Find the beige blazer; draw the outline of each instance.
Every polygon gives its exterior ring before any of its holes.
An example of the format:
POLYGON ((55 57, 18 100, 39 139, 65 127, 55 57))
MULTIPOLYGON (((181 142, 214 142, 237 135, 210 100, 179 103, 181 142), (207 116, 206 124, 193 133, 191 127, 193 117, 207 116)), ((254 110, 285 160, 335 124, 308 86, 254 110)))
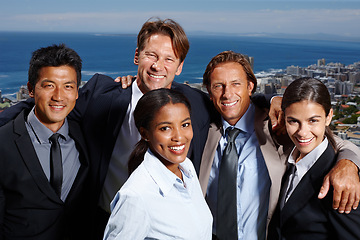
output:
MULTIPOLYGON (((269 207, 267 221, 268 225, 275 209, 278 201, 281 185, 282 177, 286 169, 287 156, 290 154, 293 147, 292 141, 286 135, 280 139, 270 132, 271 126, 267 116, 267 112, 262 109, 256 107, 255 110, 255 125, 254 123, 255 130, 262 154, 265 160, 271 181, 271 185, 269 203, 269 207)), ((199 175, 199 179, 204 196, 206 193, 211 169, 218 144, 221 137, 221 131, 215 124, 211 124, 209 131, 207 140, 202 157, 199 175)), ((360 149, 348 141, 344 141, 335 136, 335 140, 337 141, 337 148, 339 152, 338 159, 351 159, 359 168, 360 164, 360 149)))
MULTIPOLYGON (((277 203, 280 191, 282 177, 286 169, 286 160, 288 155, 292 149, 291 139, 287 138, 287 147, 285 148, 286 145, 279 145, 272 136, 270 132, 269 121, 267 118, 267 112, 257 107, 255 109, 255 131, 260 145, 261 151, 264 157, 271 181, 270 197, 267 223, 269 223, 277 203)), ((204 196, 205 196, 207 189, 210 173, 217 147, 221 137, 221 131, 215 124, 211 124, 209 129, 208 138, 204 150, 200 167, 199 179, 204 196)))

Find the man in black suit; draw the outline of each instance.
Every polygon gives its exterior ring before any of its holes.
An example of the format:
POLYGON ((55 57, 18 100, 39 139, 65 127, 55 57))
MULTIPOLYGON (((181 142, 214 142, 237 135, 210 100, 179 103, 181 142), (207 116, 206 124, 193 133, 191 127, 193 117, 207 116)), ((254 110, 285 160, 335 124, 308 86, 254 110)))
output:
POLYGON ((87 207, 87 180, 89 165, 84 139, 79 126, 75 122, 67 120, 67 116, 74 108, 81 79, 81 59, 75 51, 63 45, 55 45, 39 49, 33 53, 30 63, 28 84, 29 94, 35 101, 35 106, 30 110, 24 110, 13 120, 0 128, 0 150, 1 154, 0 163, 0 239, 32 239, 36 240, 63 239, 87 239, 88 214, 87 207))
POLYGON ((181 26, 172 20, 161 20, 157 19, 147 21, 138 34, 137 47, 135 51, 134 63, 138 66, 137 76, 131 87, 124 89, 110 77, 98 74, 94 75, 80 91, 78 102, 71 115, 73 119, 79 121, 84 132, 88 146, 91 152, 92 164, 92 175, 96 177, 97 186, 94 193, 100 197, 97 220, 96 226, 99 227, 99 235, 103 233, 110 211, 110 203, 116 193, 128 177, 127 168, 128 159, 136 143, 140 140, 140 136, 134 124, 132 113, 140 97, 148 91, 160 88, 172 88, 182 93, 189 99, 192 109, 191 113, 194 136, 189 154, 189 158, 194 162, 195 168, 199 170, 202 150, 205 144, 210 117, 209 109, 211 104, 206 94, 201 91, 173 81, 175 76, 181 73, 184 60, 189 48, 189 43, 185 33, 181 26), (104 219, 100 224, 99 219, 104 219))
MULTIPOLYGON (((175 76, 180 74, 189 48, 189 44, 186 34, 180 25, 171 19, 162 20, 157 19, 147 21, 142 27, 138 35, 134 61, 138 68, 136 79, 130 88, 122 89, 121 85, 108 76, 96 74, 79 90, 79 97, 73 111, 69 114, 69 118, 79 123, 84 134, 90 157, 90 171, 92 182, 91 197, 89 198, 90 210, 97 208, 94 227, 97 227, 95 239, 102 239, 103 232, 110 214, 110 203, 118 190, 128 178, 127 164, 129 156, 133 149, 135 144, 140 140, 140 136, 135 126, 132 113, 140 97, 148 91, 160 88, 172 88, 182 93, 189 99, 192 109, 191 115, 194 135, 188 155, 193 162, 197 171, 200 167, 201 155, 206 141, 212 106, 208 96, 200 90, 192 88, 187 85, 173 82, 175 76)), ((10 108, 0 114, 0 125, 17 115, 20 108, 28 108, 32 106, 31 101, 27 101, 10 108)))

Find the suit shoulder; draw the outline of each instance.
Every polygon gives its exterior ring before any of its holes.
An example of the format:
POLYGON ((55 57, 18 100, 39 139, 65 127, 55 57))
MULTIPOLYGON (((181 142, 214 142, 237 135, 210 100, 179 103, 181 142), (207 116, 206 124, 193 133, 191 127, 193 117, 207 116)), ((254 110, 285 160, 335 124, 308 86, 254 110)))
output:
POLYGON ((109 76, 101 74, 95 73, 97 74, 94 74, 88 82, 93 81, 109 81, 114 82, 114 79, 109 76))
POLYGON ((10 147, 9 145, 13 144, 15 139, 20 136, 19 134, 15 132, 15 129, 14 120, 11 120, 11 121, 0 127, 0 143, 1 141, 0 148, 0 152, 4 158, 4 154, 9 152, 10 147))
POLYGON ((198 93, 198 94, 203 96, 207 96, 207 94, 199 89, 192 87, 186 84, 175 82, 174 81, 172 85, 173 89, 184 92, 190 91, 188 92, 194 92, 198 93))
POLYGON ((0 139, 1 139, 5 137, 10 137, 7 135, 11 132, 13 132, 14 124, 14 120, 12 120, 10 121, 4 125, 0 127, 0 139))
POLYGON ((69 127, 69 132, 71 137, 75 142, 80 143, 82 144, 83 148, 87 149, 86 148, 84 135, 79 123, 78 122, 73 120, 69 118, 66 119, 68 119, 69 127))
POLYGON ((108 92, 114 90, 119 89, 117 90, 122 90, 121 84, 114 81, 114 79, 108 76, 100 74, 95 74, 91 79, 87 81, 85 85, 80 89, 79 88, 79 93, 80 95, 90 91, 94 95, 108 92))
POLYGON ((12 134, 16 132, 22 132, 26 131, 25 123, 25 119, 26 117, 29 113, 30 109, 25 109, 21 111, 20 112, 14 119, 12 119, 4 125, 0 127, 0 136, 3 137, 5 133, 5 137, 6 138, 10 137, 8 136, 6 136, 6 134, 12 134))
POLYGON ((173 82, 172 89, 176 90, 184 94, 189 100, 192 105, 196 103, 199 104, 206 104, 206 105, 211 103, 209 98, 208 94, 200 90, 201 89, 194 88, 188 85, 175 82, 173 82))

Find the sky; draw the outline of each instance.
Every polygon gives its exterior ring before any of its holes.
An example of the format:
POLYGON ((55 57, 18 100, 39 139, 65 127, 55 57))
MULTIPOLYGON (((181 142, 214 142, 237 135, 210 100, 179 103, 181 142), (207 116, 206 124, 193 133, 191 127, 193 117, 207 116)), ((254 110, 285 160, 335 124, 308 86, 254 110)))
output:
POLYGON ((34 31, 57 32, 81 32, 104 33, 137 33, 145 21, 152 17, 171 18, 180 23, 187 33, 195 33, 200 32, 240 34, 248 35, 275 34, 279 33, 286 34, 328 34, 360 38, 360 0, 284 0, 280 1, 270 0, 169 0, 103 0, 99 1, 89 0, 0 0, 0 31, 34 31))

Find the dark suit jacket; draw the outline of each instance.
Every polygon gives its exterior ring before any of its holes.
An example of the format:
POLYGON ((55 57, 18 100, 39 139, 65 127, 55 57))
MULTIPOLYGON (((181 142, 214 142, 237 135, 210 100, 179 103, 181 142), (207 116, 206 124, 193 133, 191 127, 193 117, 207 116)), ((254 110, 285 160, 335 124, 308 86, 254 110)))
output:
POLYGON ((304 176, 301 180, 284 206, 281 211, 278 205, 270 223, 268 240, 279 239, 318 239, 345 239, 347 240, 360 238, 360 209, 352 210, 350 214, 341 214, 332 209, 332 189, 324 200, 319 200, 317 196, 323 181, 324 176, 327 174, 336 162, 336 156, 330 143, 325 151, 316 162, 304 176))
MULTIPOLYGON (((129 104, 131 100, 132 92, 132 88, 122 89, 121 84, 117 83, 110 77, 103 75, 95 74, 79 92, 79 97, 76 105, 69 117, 79 122, 83 130, 90 153, 92 169, 92 175, 97 177, 95 183, 98 196, 101 191, 107 172, 110 159, 129 104)), ((190 87, 184 84, 173 82, 171 88, 184 94, 189 100, 192 109, 191 113, 192 123, 194 133, 191 148, 188 155, 193 162, 197 171, 199 171, 201 156, 207 136, 210 119, 210 109, 213 109, 212 104, 206 94, 199 90, 190 87)))
MULTIPOLYGON (((107 76, 99 74, 95 74, 79 91, 79 97, 73 111, 69 114, 68 119, 72 119, 79 123, 83 131, 91 160, 91 174, 95 184, 94 193, 100 194, 107 173, 108 165, 129 104, 131 100, 132 92, 132 88, 122 89, 121 84, 117 83, 111 78, 107 76)), ((201 156, 207 138, 208 128, 211 121, 210 117, 215 110, 207 94, 198 89, 192 88, 187 85, 173 82, 171 88, 184 94, 190 102, 192 110, 191 114, 193 130, 193 138, 188 157, 193 161, 196 171, 199 172, 201 156)), ((28 109, 33 107, 33 100, 28 100, 5 110, 0 116, 0 127, 12 119, 23 109, 28 109)))
MULTIPOLYGON (((90 169, 92 192, 92 196, 88 199, 91 204, 91 210, 97 209, 98 201, 106 176, 111 156, 126 113, 132 94, 132 88, 122 89, 121 84, 117 83, 111 78, 105 75, 95 74, 79 91, 79 97, 73 111, 69 114, 68 119, 72 119, 79 123, 83 131, 86 143, 89 150, 90 162, 90 169)), ((193 162, 197 173, 200 167, 201 155, 207 138, 208 128, 212 111, 215 111, 211 102, 205 93, 197 89, 192 88, 184 84, 173 82, 171 88, 184 94, 188 99, 192 108, 191 113, 193 132, 193 137, 188 156, 193 162)), ((0 126, 16 116, 20 109, 33 107, 33 102, 30 100, 19 104, 4 111, 0 116, 0 126)), ((104 228, 99 230, 103 232, 104 228)))
POLYGON ((26 114, 24 110, 17 118, 0 128, 0 151, 1 155, 0 166, 0 239, 32 239, 36 240, 65 239, 87 239, 88 214, 87 210, 88 184, 87 180, 89 165, 84 140, 80 129, 77 124, 69 120, 69 129, 70 135, 74 140, 80 155, 81 166, 74 182, 65 202, 58 197, 49 182, 41 166, 24 123, 26 114))

